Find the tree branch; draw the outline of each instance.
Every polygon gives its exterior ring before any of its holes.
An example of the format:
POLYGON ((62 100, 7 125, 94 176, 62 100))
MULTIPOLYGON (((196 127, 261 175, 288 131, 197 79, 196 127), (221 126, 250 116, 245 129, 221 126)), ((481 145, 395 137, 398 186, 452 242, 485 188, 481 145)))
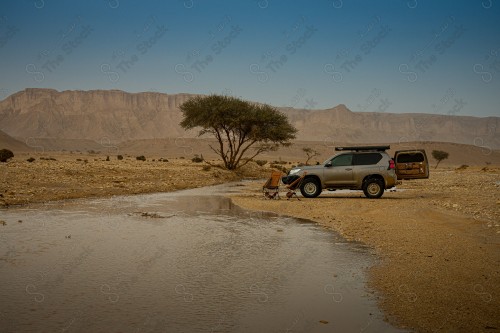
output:
POLYGON ((269 149, 266 149, 258 148, 255 154, 253 155, 249 158, 242 164, 238 167, 241 167, 245 165, 250 162, 254 158, 261 153, 268 150, 269 149))
MULTIPOLYGON (((220 152, 219 154, 222 158, 224 163, 226 166, 227 168, 227 155, 224 151, 224 144, 219 132, 215 129, 214 128, 214 133, 219 143, 220 148, 219 152, 220 152)), ((213 149, 211 146, 209 147, 213 149)))
MULTIPOLYGON (((241 152, 238 157, 237 162, 236 160, 236 165, 238 165, 241 159, 244 154, 251 146, 257 142, 258 141, 254 139, 254 140, 245 147, 241 152)), ((256 156, 255 154, 253 157, 252 155, 252 158, 256 156)))

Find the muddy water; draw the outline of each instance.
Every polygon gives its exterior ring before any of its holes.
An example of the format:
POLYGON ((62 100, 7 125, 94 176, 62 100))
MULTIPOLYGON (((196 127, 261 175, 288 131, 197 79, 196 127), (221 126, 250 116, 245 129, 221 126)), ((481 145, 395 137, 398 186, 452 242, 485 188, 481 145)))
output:
POLYGON ((382 320, 382 315, 376 307, 373 295, 366 288, 365 269, 372 263, 370 254, 364 249, 310 223, 272 215, 245 212, 218 194, 238 189, 225 186, 199 190, 191 190, 174 193, 73 201, 0 210, 0 218, 8 224, 0 227, 0 332, 358 332, 398 332, 382 320))

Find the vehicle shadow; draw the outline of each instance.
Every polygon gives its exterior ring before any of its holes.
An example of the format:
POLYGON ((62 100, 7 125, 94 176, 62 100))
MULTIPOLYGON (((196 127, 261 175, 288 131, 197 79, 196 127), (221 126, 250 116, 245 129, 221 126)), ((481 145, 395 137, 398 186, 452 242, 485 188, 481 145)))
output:
POLYGON ((381 198, 373 199, 366 198, 363 194, 359 195, 349 195, 343 194, 337 195, 333 194, 330 194, 326 195, 321 195, 315 198, 306 198, 301 196, 300 199, 303 200, 303 199, 308 200, 313 200, 340 199, 356 199, 377 200, 402 200, 400 201, 409 200, 414 200, 417 198, 413 197, 404 197, 382 196, 381 198))

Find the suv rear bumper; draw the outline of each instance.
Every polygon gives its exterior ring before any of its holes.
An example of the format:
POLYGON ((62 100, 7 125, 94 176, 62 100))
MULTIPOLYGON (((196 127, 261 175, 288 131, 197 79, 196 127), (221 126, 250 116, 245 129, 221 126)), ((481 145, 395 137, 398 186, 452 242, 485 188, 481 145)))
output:
POLYGON ((388 189, 393 188, 396 184, 397 186, 397 177, 395 173, 391 170, 390 174, 389 175, 386 179, 386 189, 388 189))

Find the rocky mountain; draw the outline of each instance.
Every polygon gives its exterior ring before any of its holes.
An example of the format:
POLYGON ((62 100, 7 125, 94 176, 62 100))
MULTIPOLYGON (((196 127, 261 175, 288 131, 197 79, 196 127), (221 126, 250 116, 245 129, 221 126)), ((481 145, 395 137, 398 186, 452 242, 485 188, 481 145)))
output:
POLYGON ((70 91, 59 92, 51 89, 27 89, 10 96, 0 102, 0 129, 12 136, 18 138, 30 138, 89 139, 99 141, 106 139, 117 141, 163 137, 173 137, 185 135, 185 131, 178 125, 182 118, 178 107, 193 95, 183 94, 171 95, 147 92, 134 94, 116 90, 70 91))
POLYGON ((457 116, 433 114, 384 113, 368 112, 352 112, 344 105, 339 105, 331 109, 321 110, 304 110, 290 109, 284 110, 293 124, 299 131, 299 139, 306 140, 318 140, 333 144, 337 142, 366 143, 400 143, 420 141, 443 142, 449 142, 480 146, 496 149, 500 148, 500 117, 485 117, 457 116))
MULTIPOLYGON (((186 94, 176 94, 172 95, 152 92, 132 93, 114 90, 70 91, 59 92, 51 89, 37 89, 29 88, 14 94, 0 102, 0 129, 13 137, 25 140, 29 138, 82 139, 117 143, 132 140, 162 138, 187 138, 196 136, 196 131, 185 132, 179 125, 182 117, 179 106, 194 95, 186 94)), ((339 105, 333 108, 324 110, 304 110, 288 108, 280 108, 289 118, 293 125, 299 129, 298 139, 308 141, 322 141, 329 144, 337 142, 366 143, 429 141, 437 141, 461 143, 494 149, 500 148, 500 117, 479 117, 426 114, 408 114, 351 112, 345 105, 339 105)))

